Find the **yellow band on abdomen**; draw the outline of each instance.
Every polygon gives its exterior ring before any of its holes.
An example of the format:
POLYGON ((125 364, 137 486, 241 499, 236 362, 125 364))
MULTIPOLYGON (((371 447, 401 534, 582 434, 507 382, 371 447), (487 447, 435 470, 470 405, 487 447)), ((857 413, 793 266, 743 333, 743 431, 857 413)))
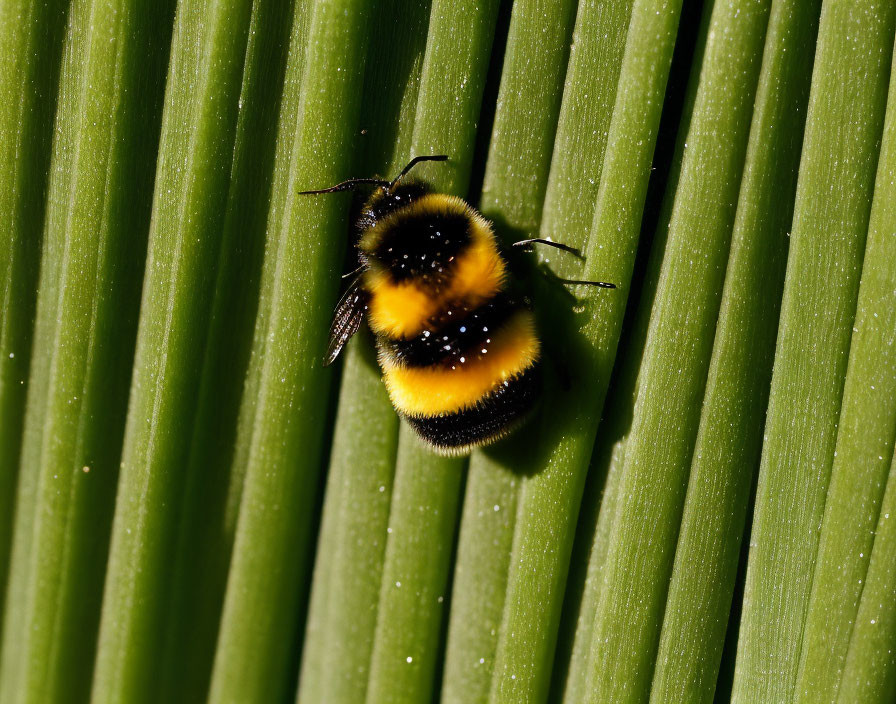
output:
POLYGON ((539 343, 536 337, 531 313, 524 310, 513 317, 497 333, 486 354, 478 354, 476 350, 472 351, 471 358, 453 369, 439 366, 425 367, 401 367, 384 359, 384 379, 394 406, 403 413, 414 416, 428 416, 459 411, 473 406, 481 399, 506 381, 530 368, 539 358, 539 343))

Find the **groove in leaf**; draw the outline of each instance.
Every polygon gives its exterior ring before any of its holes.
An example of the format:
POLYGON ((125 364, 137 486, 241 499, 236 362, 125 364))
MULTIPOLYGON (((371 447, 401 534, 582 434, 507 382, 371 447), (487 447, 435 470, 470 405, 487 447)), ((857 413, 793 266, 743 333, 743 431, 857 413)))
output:
MULTIPOLYGON (((436 652, 441 638, 444 602, 447 595, 466 459, 438 456, 418 440, 408 425, 401 424, 394 490, 367 696, 368 704, 386 701, 424 702, 433 696, 436 652), (416 614, 415 628, 406 628, 407 620, 416 614), (416 559, 419 569, 407 572, 416 559), (402 581, 404 592, 394 585, 402 581)), ((463 196, 469 184, 475 129, 480 109, 499 5, 495 0, 480 3, 437 0, 432 5, 410 154, 448 154, 448 162, 421 164, 414 174, 432 185, 435 191, 463 196)))
POLYGON ((230 500, 239 499, 239 513, 210 688, 209 702, 273 701, 285 697, 291 682, 291 651, 283 644, 294 642, 306 595, 312 512, 321 460, 330 374, 320 368, 345 245, 345 197, 312 198, 295 194, 314 185, 309 178, 332 184, 351 176, 350 154, 357 135, 370 3, 366 0, 319 0, 306 7, 299 3, 293 24, 278 139, 266 253, 249 376, 239 425, 230 500))
POLYGON ((772 4, 730 254, 688 488, 651 691, 651 700, 712 701, 728 620, 752 478, 760 456, 762 423, 767 401, 794 198, 820 3, 784 0, 772 4))
MULTIPOLYGON (((22 443, 34 327, 49 160, 63 30, 68 11, 67 1, 54 4, 30 0, 11 0, 0 5, 0 163, 5 165, 0 174, 0 605, 3 605, 12 548, 16 487, 22 443)), ((5 617, 0 610, 0 628, 5 617)))
POLYGON ((92 699, 93 703, 156 701, 156 655, 164 637, 165 589, 169 576, 167 568, 174 556, 178 515, 185 481, 183 469, 189 458, 190 433, 197 404, 202 360, 214 283, 213 270, 205 262, 217 260, 229 181, 239 92, 251 6, 250 0, 231 0, 215 4, 210 14, 202 0, 188 0, 178 5, 170 60, 141 311, 102 614, 92 699))
POLYGON ((798 186, 758 485, 732 699, 737 702, 789 700, 793 698, 818 537, 833 459, 859 280, 874 183, 874 172, 883 122, 896 18, 896 3, 825 1, 823 5, 798 186))
MULTIPOLYGON (((896 72, 891 71, 889 97, 852 336, 830 484, 828 489, 796 687, 800 700, 835 700, 848 651, 860 601, 865 599, 863 588, 873 549, 878 548, 874 531, 881 519, 879 515, 896 435, 896 233, 893 228, 896 223, 896 72)), ((869 661, 881 657, 869 652, 869 661)), ((863 696, 853 701, 871 701, 863 696)))

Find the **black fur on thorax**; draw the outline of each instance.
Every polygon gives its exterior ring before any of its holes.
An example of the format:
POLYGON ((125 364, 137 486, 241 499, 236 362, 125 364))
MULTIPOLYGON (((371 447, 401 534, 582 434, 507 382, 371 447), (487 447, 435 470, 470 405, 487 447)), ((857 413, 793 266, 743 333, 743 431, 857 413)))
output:
POLYGON ((361 233, 377 224, 386 216, 394 216, 391 225, 383 231, 380 239, 368 256, 378 261, 396 282, 417 278, 423 285, 436 289, 449 280, 454 261, 469 245, 472 240, 470 217, 463 213, 446 213, 435 209, 407 210, 409 206, 431 191, 425 184, 410 182, 388 192, 383 191, 375 195, 362 211, 358 224, 361 233))

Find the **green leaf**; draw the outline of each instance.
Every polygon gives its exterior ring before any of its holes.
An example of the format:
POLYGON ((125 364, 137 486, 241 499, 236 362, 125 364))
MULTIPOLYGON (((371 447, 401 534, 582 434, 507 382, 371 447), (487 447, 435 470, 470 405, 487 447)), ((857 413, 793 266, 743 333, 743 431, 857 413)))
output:
POLYGON ((298 702, 356 702, 364 699, 377 619, 377 610, 384 559, 398 440, 398 419, 388 400, 373 354, 358 344, 346 359, 324 508, 313 587, 305 638, 298 702))
POLYGON ((895 5, 874 0, 516 0, 286 0, 0 0, 0 508, 0 702, 300 702, 304 704, 755 700, 890 702, 896 689, 896 463, 896 239, 895 5), (413 176, 478 205, 505 243, 535 235, 581 248, 582 259, 540 246, 519 273, 537 317, 545 381, 541 403, 524 429, 466 459, 435 455, 391 407, 368 331, 351 341, 335 370, 321 365, 341 274, 357 266, 350 221, 367 194, 298 195, 351 177, 394 176, 413 156, 439 153, 450 160, 416 166, 413 176), (559 278, 613 281, 617 290, 562 286, 559 278))
MULTIPOLYGON (((594 618, 603 585, 603 575, 615 511, 622 465, 622 444, 613 443, 613 455, 609 460, 601 456, 593 457, 589 469, 589 483, 604 479, 604 485, 599 497, 590 497, 587 485, 572 555, 569 580, 564 603, 565 619, 561 620, 551 688, 562 702, 577 702, 584 699, 591 643, 594 627, 594 618), (583 548, 582 532, 590 534, 584 541, 588 549, 583 548), (577 556, 586 564, 577 564, 577 556), (606 466, 606 472, 601 471, 606 466)), ((609 389, 607 407, 614 401, 613 389, 609 389)))
MULTIPOLYGON (((361 334, 349 344, 346 352, 317 553, 299 683, 298 702, 354 703, 364 700, 375 633, 397 450, 399 421, 386 393, 369 334, 361 334)), ((364 157, 359 176, 381 175, 393 177, 408 163, 430 8, 428 1, 408 0, 385 7, 375 14, 368 72, 365 77, 362 123, 364 127, 364 157), (408 41, 392 41, 396 30, 408 41)))
MULTIPOLYGON (((444 601, 448 591, 465 462, 464 458, 438 457, 418 439, 408 425, 402 423, 379 602, 377 626, 371 658, 367 703, 428 701, 433 695, 436 660, 442 630, 444 601)), ((429 182, 436 191, 464 195, 469 183, 475 131, 480 109, 499 4, 495 0, 479 3, 436 0, 432 8, 410 152, 413 156, 424 154, 448 154, 448 162, 421 164, 415 174, 429 182)))
POLYGON ((767 401, 796 183, 820 3, 787 1, 772 3, 763 57, 722 300, 696 442, 651 691, 651 700, 712 701, 726 632, 752 478, 760 456, 762 423, 767 401))
MULTIPOLYGON (((615 508, 625 455, 625 446, 630 432, 653 301, 656 295, 665 244, 682 164, 688 130, 693 113, 710 23, 712 5, 704 5, 700 23, 681 23, 670 68, 669 85, 660 125, 655 162, 660 175, 651 177, 647 215, 641 225, 642 233, 656 233, 639 247, 651 251, 628 305, 631 316, 624 324, 617 368, 611 381, 602 421, 592 454, 586 493, 577 533, 575 557, 588 563, 584 577, 572 569, 570 591, 567 595, 567 626, 575 618, 575 632, 569 655, 565 652, 570 646, 561 641, 560 666, 569 658, 568 673, 558 672, 556 682, 565 684, 565 701, 574 702, 584 699, 596 610, 605 584, 603 576, 609 544, 616 513, 615 508), (663 143, 671 140, 677 132, 673 147, 663 143), (584 593, 578 599, 578 588, 584 593)), ((698 8, 693 5, 684 5, 681 12, 686 17, 698 8)))
POLYGON ((881 704, 892 702, 896 687, 896 601, 893 597, 896 592, 896 462, 891 467, 881 507, 865 583, 846 657, 839 689, 839 702, 862 702, 868 704, 881 704))
MULTIPOLYGON (((22 447, 26 396, 30 386, 38 385, 35 398, 45 398, 46 375, 36 375, 33 383, 29 376, 45 205, 45 198, 62 37, 68 6, 64 2, 55 7, 32 0, 21 0, 0 5, 0 157, 6 166, 0 173, 0 324, 0 598, 9 604, 9 618, 0 610, 0 627, 24 614, 11 604, 22 602, 26 573, 7 575, 13 553, 29 554, 35 493, 36 472, 24 472, 20 481, 18 475, 22 447)), ((10 658, 18 656, 11 648, 3 648, 0 673, 8 672, 10 658)), ((0 695, 12 683, 11 675, 0 677, 0 695)), ((54 278, 45 265, 44 287, 54 278)), ((10 632, 16 632, 22 626, 15 624, 10 632)), ((32 416, 38 410, 32 405, 32 416)))
MULTIPOLYGON (((836 444, 804 634, 796 691, 798 698, 806 701, 835 699, 854 628, 860 601, 867 602, 863 588, 870 559, 885 559, 878 549, 875 527, 885 519, 879 516, 896 435, 896 240, 893 229, 896 218, 896 73, 891 72, 888 106, 865 251, 836 444)), ((853 654, 856 671, 863 667, 857 662, 862 656, 853 654)), ((870 701, 869 697, 861 696, 853 701, 870 701)), ((880 657, 866 652, 868 659, 880 657)))
POLYGON ((414 170, 415 176, 431 184, 435 191, 463 196, 467 193, 474 154, 473 150, 497 16, 498 0, 450 2, 446 0, 433 0, 413 130, 409 153, 414 156, 428 154, 447 154, 448 161, 423 163, 414 170))
MULTIPOLYGON (((0 603, 5 592, 12 543, 13 517, 28 384, 43 223, 53 115, 55 108, 62 32, 68 10, 67 3, 50 4, 31 0, 11 0, 0 6, 0 163, 5 165, 0 174, 0 348, 0 603)), ((29 511, 22 509, 19 513, 20 522, 29 511)))
POLYGON ((883 122, 896 18, 896 4, 826 0, 823 6, 797 194, 756 501, 733 692, 733 700, 791 701, 794 697, 802 638, 827 490, 832 465, 874 181, 874 169, 883 122))
POLYGON ((44 382, 30 387, 20 511, 31 509, 23 491, 33 491, 34 515, 23 516, 16 529, 27 533, 16 540, 28 549, 17 550, 13 562, 14 581, 23 586, 11 593, 9 607, 12 612, 5 635, 4 694, 21 702, 84 701, 89 693, 120 450, 134 342, 146 232, 149 224, 151 171, 142 167, 155 156, 164 74, 164 59, 171 4, 135 9, 126 2, 80 2, 73 5, 60 84, 60 100, 48 193, 46 231, 47 253, 38 302, 38 320, 33 363, 44 382))
POLYGON ((254 3, 250 22, 248 43, 239 100, 231 180, 227 200, 210 323, 204 351, 197 407, 191 438, 183 508, 179 519, 176 561, 168 589, 170 594, 159 695, 161 701, 195 702, 204 699, 209 682, 236 520, 227 514, 227 497, 232 468, 233 444, 219 439, 233 437, 239 411, 244 377, 248 363, 257 305, 280 103, 293 10, 292 3, 254 3))
POLYGON ((542 205, 547 187, 570 49, 569 44, 573 27, 575 4, 570 0, 562 0, 547 11, 533 0, 524 0, 513 5, 503 61, 502 73, 480 201, 481 212, 497 223, 499 234, 515 238, 537 236, 541 220, 542 205), (539 68, 537 72, 530 69, 533 64, 539 68))
POLYGON ((229 185, 240 87, 251 5, 247 0, 234 0, 213 4, 189 0, 178 6, 172 45, 141 312, 105 591, 92 698, 95 703, 156 701, 157 657, 165 632, 167 567, 175 556, 177 520, 185 482, 184 467, 188 461, 192 426, 201 378, 201 367, 214 287, 213 269, 205 264, 217 259, 229 185))
MULTIPOLYGON (((560 600, 568 566, 568 546, 562 535, 575 520, 587 459, 575 455, 588 452, 594 437, 574 426, 573 441, 554 447, 554 457, 547 456, 558 439, 557 428, 543 427, 543 419, 564 402, 546 397, 543 411, 529 422, 524 433, 543 442, 546 449, 533 454, 533 441, 520 434, 511 453, 474 458, 474 470, 518 476, 523 487, 532 483, 525 513, 517 497, 510 554, 503 558, 508 570, 502 581, 507 585, 496 607, 501 607, 500 627, 494 635, 489 628, 490 697, 523 698, 530 695, 544 698, 549 679, 560 600), (521 661, 534 670, 531 679, 520 677, 514 672, 521 661), (552 463, 542 478, 537 475, 541 463, 552 463), (536 567, 525 564, 533 555, 544 562, 536 567), (519 640, 510 641, 507 632, 519 633, 519 640)), ((615 90, 632 2, 607 5, 580 2, 575 22, 546 188, 539 236, 582 249, 590 233, 615 90)), ((543 342, 556 335, 568 335, 571 326, 547 326, 542 314, 539 332, 543 342)), ((593 372, 578 359, 578 367, 571 363, 570 378, 578 370, 586 377, 593 372)), ((582 409, 589 390, 583 389, 581 399, 563 400, 582 409)), ((567 413, 554 419, 569 422, 567 413)), ((570 263, 560 256, 560 266, 570 263)))
POLYGON ((443 704, 487 702, 505 594, 520 479, 502 463, 491 461, 488 453, 477 453, 471 461, 466 486, 451 596, 451 605, 441 698, 443 704))
POLYGON ((209 697, 210 702, 272 701, 285 697, 289 686, 292 653, 285 643, 293 643, 310 571, 311 520, 323 447, 330 374, 322 370, 326 331, 337 291, 338 273, 345 245, 346 200, 339 196, 317 198, 297 195, 298 191, 338 182, 351 175, 351 151, 357 132, 370 6, 366 0, 321 0, 306 7, 299 5, 293 24, 280 122, 265 261, 250 369, 238 431, 231 490, 239 499, 239 513, 209 697), (239 490, 240 476, 245 476, 245 485, 239 490))
MULTIPOLYGON (((552 165, 541 233, 580 246, 586 239, 585 221, 572 219, 592 188, 588 163, 604 164, 592 178, 599 184, 583 275, 576 277, 617 283, 618 291, 577 292, 584 302, 576 319, 564 325, 543 327, 543 340, 564 339, 561 364, 567 362, 574 388, 549 390, 541 423, 529 433, 533 441, 527 461, 518 468, 526 473, 519 502, 507 594, 491 692, 492 699, 540 701, 547 697, 563 594, 585 474, 617 346, 632 273, 662 101, 674 44, 680 3, 640 2, 632 7, 617 5, 613 13, 585 16, 596 24, 584 24, 580 13, 577 30, 612 40, 583 53, 581 72, 586 65, 601 67, 596 74, 578 73, 573 50, 554 153, 563 157, 552 165), (592 117, 587 98, 593 95, 604 105, 590 131, 574 136, 564 122, 584 113, 592 117), (575 139, 588 141, 597 152, 574 149, 575 139), (572 326, 579 328, 575 337, 568 333, 572 326), (649 35, 650 43, 637 43, 649 35), (604 151, 601 136, 607 134, 604 151)), ((559 268, 564 275, 577 274, 568 266, 559 268)))
POLYGON ((714 6, 669 227, 657 293, 653 305, 632 426, 626 446, 604 574, 605 584, 595 618, 588 678, 589 701, 643 700, 649 694, 686 482, 700 415, 700 403, 705 387, 742 171, 770 3, 737 2, 714 6))
MULTIPOLYGON (((547 10, 535 2, 518 2, 513 5, 480 204, 482 213, 495 224, 498 236, 506 242, 537 236, 559 112, 575 6, 567 0, 547 10), (537 72, 529 70, 533 64, 540 68, 537 72)), ((514 528, 519 478, 513 470, 513 440, 507 450, 476 452, 471 458, 454 575, 442 697, 442 703, 487 701, 503 605, 514 528)))
POLYGON ((428 701, 432 698, 443 612, 447 592, 463 475, 463 462, 458 460, 429 461, 426 467, 421 462, 430 450, 405 426, 400 434, 399 452, 395 472, 385 560, 383 567, 373 651, 371 656, 367 703, 428 701))
POLYGON ((260 281, 258 286, 253 333, 249 353, 249 365, 245 375, 233 446, 224 512, 224 523, 231 552, 252 444, 252 436, 262 380, 263 356, 268 334, 266 321, 270 319, 274 283, 278 270, 273 257, 268 254, 272 219, 277 212, 278 219, 291 201, 289 155, 295 136, 295 126, 300 122, 303 91, 302 84, 306 58, 304 47, 308 43, 313 5, 309 0, 293 1, 292 16, 288 30, 286 66, 280 93, 280 105, 277 120, 273 168, 265 222, 265 246, 260 281))

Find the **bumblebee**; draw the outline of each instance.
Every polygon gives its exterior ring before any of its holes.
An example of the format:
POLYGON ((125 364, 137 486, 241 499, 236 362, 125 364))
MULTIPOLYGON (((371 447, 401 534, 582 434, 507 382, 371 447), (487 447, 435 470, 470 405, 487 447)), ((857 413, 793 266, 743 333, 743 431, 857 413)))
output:
MULTIPOLYGON (((376 187, 355 221, 356 246, 360 267, 346 276, 353 278, 337 307, 331 327, 325 365, 331 364, 365 319, 375 337, 384 381, 395 409, 437 453, 455 455, 498 440, 519 426, 533 409, 541 393, 542 352, 532 311, 512 272, 508 255, 500 246, 490 222, 461 198, 434 192, 426 183, 403 179, 421 161, 446 161, 445 154, 415 157, 393 181, 366 178, 349 180, 326 189, 301 192, 310 195, 352 190, 369 184, 376 187)), ((538 238, 519 241, 513 247, 542 243, 576 253, 571 247, 538 238)), ((613 283, 560 280, 564 283, 580 283, 615 289, 613 283)))

